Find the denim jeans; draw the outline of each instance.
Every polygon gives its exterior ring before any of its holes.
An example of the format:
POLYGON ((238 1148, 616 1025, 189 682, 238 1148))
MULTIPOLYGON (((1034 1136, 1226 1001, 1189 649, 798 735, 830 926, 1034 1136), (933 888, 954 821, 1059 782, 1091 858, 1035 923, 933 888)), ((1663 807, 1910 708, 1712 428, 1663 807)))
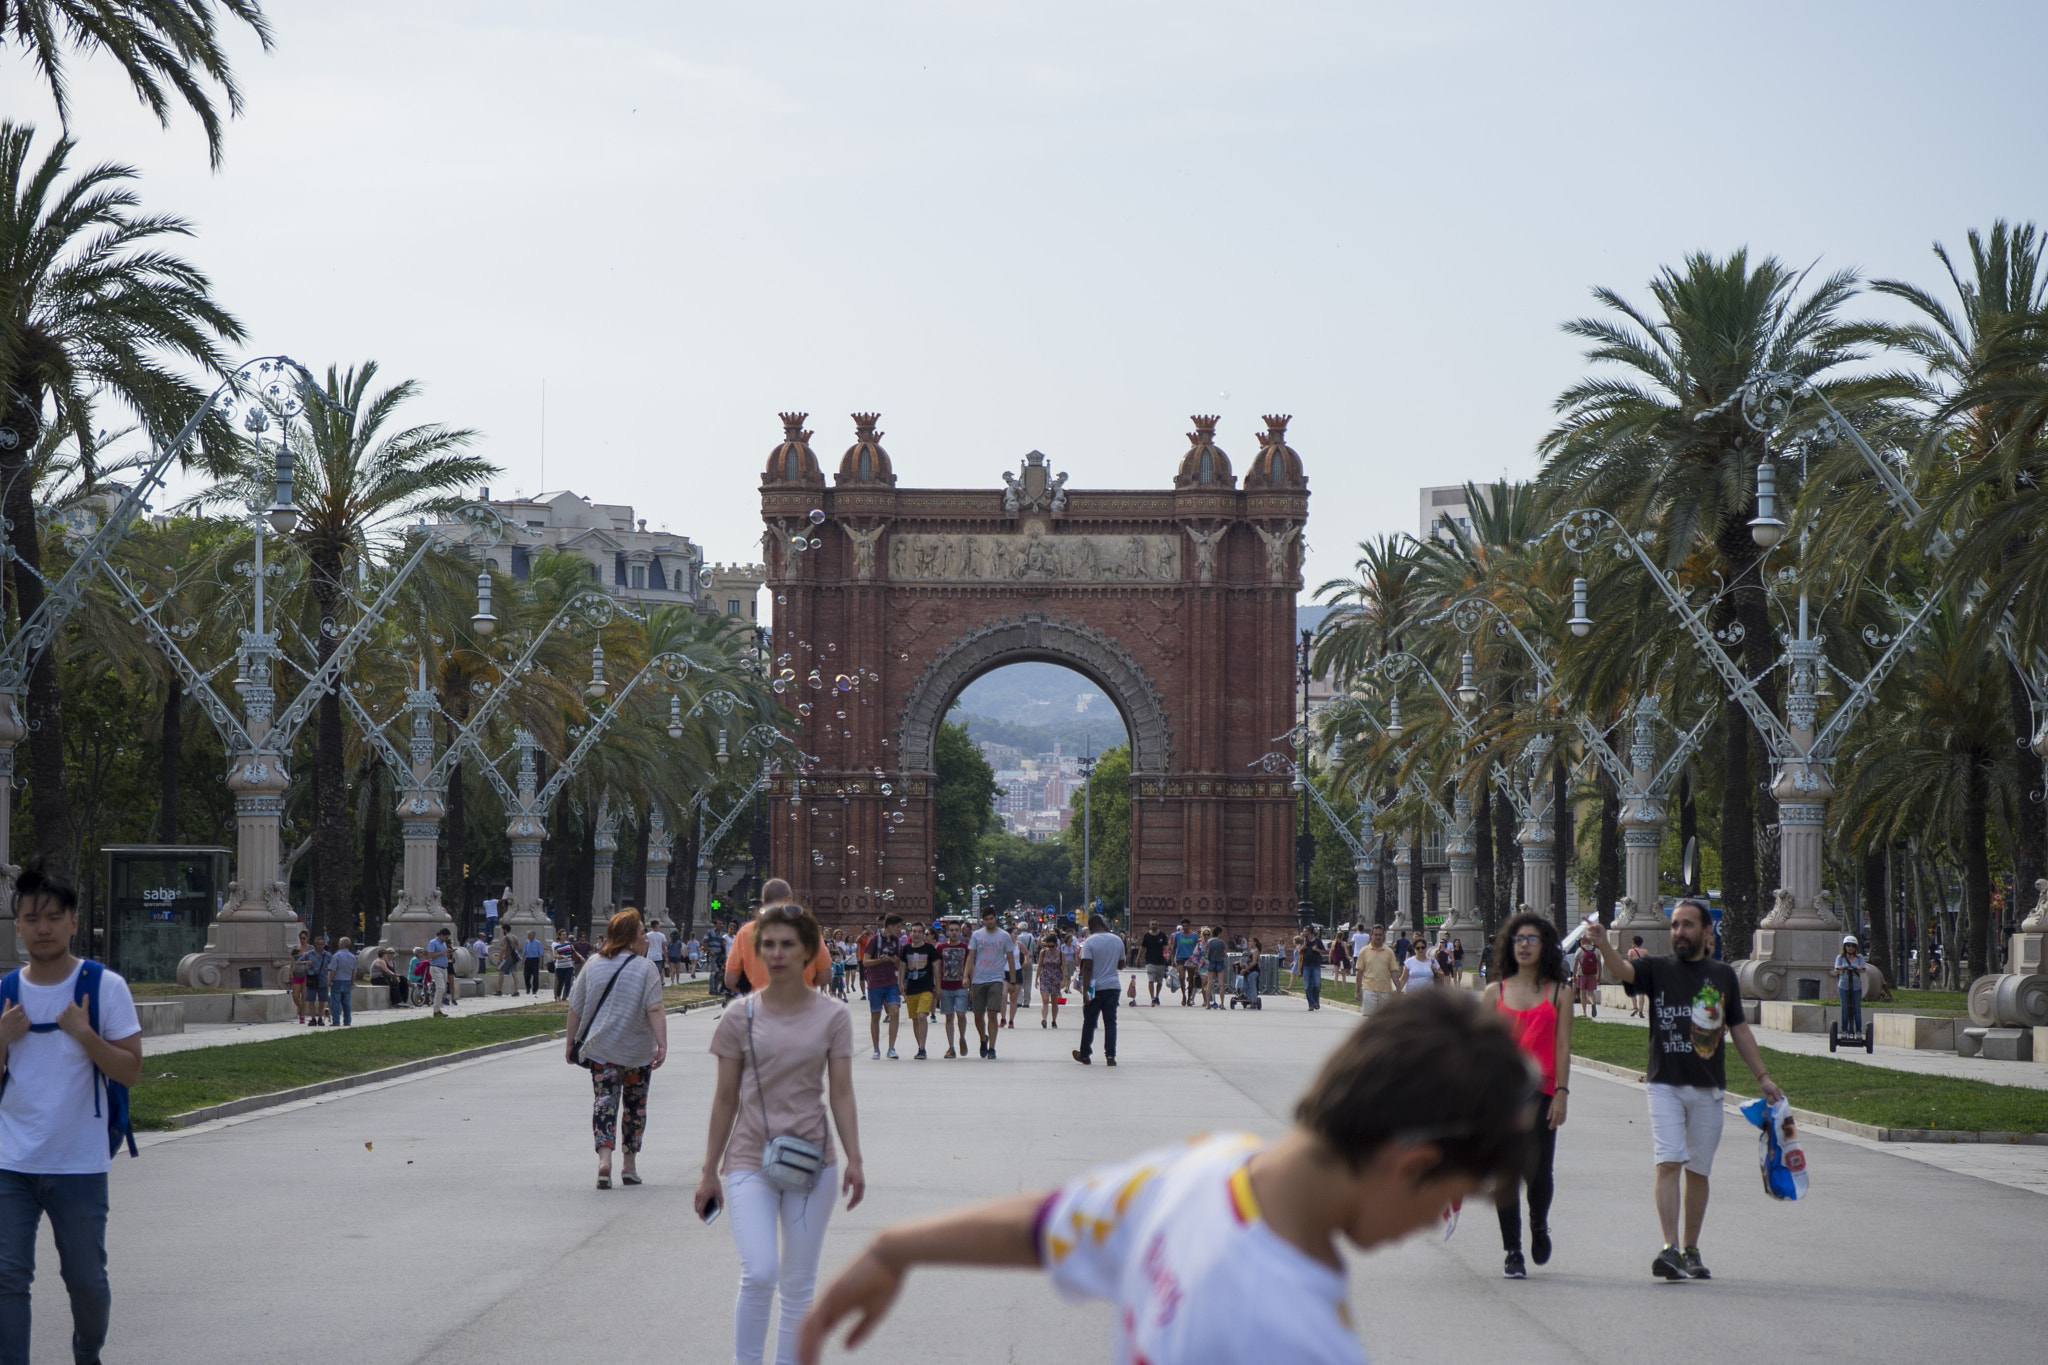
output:
POLYGON ((1322 964, 1307 964, 1303 969, 1305 995, 1309 1008, 1319 1010, 1322 964))
POLYGON ((352 1024, 352 998, 354 981, 336 981, 330 988, 332 1018, 337 1025, 352 1024))
POLYGON ((37 1232, 42 1214, 49 1214, 62 1276, 70 1296, 74 1324, 73 1353, 77 1365, 97 1365, 108 1328, 111 1296, 106 1274, 105 1231, 108 1208, 108 1175, 37 1175, 0 1170, 0 1365, 30 1365, 31 1292, 37 1232))
POLYGON ((1861 1035, 1863 1028, 1861 1007, 1862 993, 1846 972, 1838 983, 1838 998, 1841 1010, 1841 1031, 1861 1035))
POLYGON ((1091 991, 1084 1001, 1081 1043, 1079 1050, 1084 1059, 1092 1054, 1092 1044, 1099 1018, 1102 1027, 1104 1056, 1113 1060, 1116 1055, 1118 1007, 1121 993, 1115 986, 1091 991))

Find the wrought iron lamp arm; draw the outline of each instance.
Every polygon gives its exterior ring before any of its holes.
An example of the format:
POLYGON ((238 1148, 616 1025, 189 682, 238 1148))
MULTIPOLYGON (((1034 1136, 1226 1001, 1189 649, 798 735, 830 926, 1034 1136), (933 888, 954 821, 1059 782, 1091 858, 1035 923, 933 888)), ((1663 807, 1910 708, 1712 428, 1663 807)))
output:
POLYGON ((130 621, 146 625, 157 648, 169 659, 185 687, 195 698, 228 747, 252 750, 257 747, 242 723, 211 686, 209 680, 219 668, 203 675, 187 658, 171 631, 156 619, 153 610, 144 604, 124 574, 110 565, 106 575, 122 598, 135 608, 137 615, 130 621))
POLYGON ((523 809, 518 793, 497 769, 496 762, 483 749, 473 733, 466 729, 458 730, 455 741, 448 747, 451 752, 466 749, 479 760, 478 766, 485 774, 498 793, 509 815, 523 809))
POLYGON ((1476 725, 1435 677, 1428 665, 1414 654, 1405 651, 1383 656, 1373 667, 1391 683, 1397 683, 1411 672, 1420 674, 1437 693, 1464 737, 1470 739, 1476 731, 1476 725))
MULTIPOLYGON (((288 376, 306 391, 318 392, 306 367, 285 355, 260 357, 245 363, 220 384, 157 455, 55 583, 48 584, 43 604, 0 648, 0 694, 16 691, 22 685, 33 657, 41 651, 83 600, 85 581, 107 563, 108 551, 125 536, 141 513, 151 491, 161 485, 168 466, 184 452, 207 416, 221 409, 228 394, 247 388, 277 388, 288 376)), ((0 547, 0 555, 13 561, 12 549, 0 547)))
POLYGON ((574 774, 589 751, 608 730, 614 719, 622 713, 626 702, 648 676, 657 671, 679 681, 695 665, 680 653, 666 652, 650 659, 619 692, 610 706, 594 716, 576 745, 537 794, 533 813, 544 818, 561 789, 574 774))
MULTIPOLYGON (((1941 603, 1944 593, 1938 589, 1929 595, 1918 611, 1895 636, 1883 655, 1864 678, 1853 683, 1847 696, 1816 737, 1809 757, 1826 762, 1831 757, 1835 744, 1860 715, 1876 699, 1876 690, 1908 649, 1921 627, 1941 603)), ((1866 639, 1874 642, 1874 631, 1866 629, 1866 639)))
POLYGON ((414 780, 410 765, 410 760, 401 755, 385 733, 385 728, 391 721, 379 726, 351 688, 341 686, 338 690, 344 707, 354 716, 370 745, 390 767, 401 789, 412 790, 419 786, 414 780))
POLYGON ((1713 708, 1709 707, 1692 729, 1681 736, 1676 747, 1653 777, 1648 795, 1660 798, 1667 792, 1681 770, 1704 739, 1716 717, 1713 708))
POLYGON ((1585 554, 1597 541, 1601 529, 1596 519, 1605 519, 1618 537, 1617 555, 1632 551, 1665 597, 1670 610, 1677 616, 1742 708, 1778 754, 1787 756, 1798 752, 1786 727, 1758 693, 1755 683, 1734 663, 1706 623, 1645 549, 1614 515, 1600 508, 1582 508, 1571 511, 1544 534, 1559 533, 1566 546, 1576 553, 1585 554))
MULTIPOLYGON (((542 645, 554 629, 574 612, 586 613, 585 618, 594 628, 601 628, 621 613, 637 621, 641 618, 622 607, 608 594, 592 589, 584 589, 571 596, 544 627, 533 638, 517 661, 502 669, 500 681, 469 718, 458 727, 464 734, 478 729, 490 720, 518 680, 529 671, 542 645)), ((452 771, 456 749, 452 744, 435 766, 432 781, 445 781, 452 771)))

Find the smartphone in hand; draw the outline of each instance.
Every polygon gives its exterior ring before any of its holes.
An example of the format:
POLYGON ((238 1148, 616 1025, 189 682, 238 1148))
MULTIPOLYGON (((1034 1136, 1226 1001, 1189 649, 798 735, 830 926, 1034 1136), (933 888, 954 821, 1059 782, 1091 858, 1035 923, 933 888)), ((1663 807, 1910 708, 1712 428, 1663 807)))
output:
POLYGON ((702 1215, 702 1221, 707 1227, 714 1223, 722 1214, 722 1201, 714 1197, 707 1205, 702 1215))

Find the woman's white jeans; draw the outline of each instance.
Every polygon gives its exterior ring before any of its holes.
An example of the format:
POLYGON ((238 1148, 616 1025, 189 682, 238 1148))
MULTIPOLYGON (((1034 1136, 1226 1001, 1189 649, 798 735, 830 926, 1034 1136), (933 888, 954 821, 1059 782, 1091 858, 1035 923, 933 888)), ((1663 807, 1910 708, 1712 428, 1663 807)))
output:
POLYGON ((808 1193, 782 1192, 754 1171, 733 1172, 723 1181, 728 1217, 742 1265, 736 1310, 735 1359, 741 1365, 763 1362, 771 1299, 780 1293, 780 1319, 775 1365, 796 1365, 798 1332, 812 1301, 823 1240, 837 1189, 837 1167, 825 1166, 815 1187, 808 1193))

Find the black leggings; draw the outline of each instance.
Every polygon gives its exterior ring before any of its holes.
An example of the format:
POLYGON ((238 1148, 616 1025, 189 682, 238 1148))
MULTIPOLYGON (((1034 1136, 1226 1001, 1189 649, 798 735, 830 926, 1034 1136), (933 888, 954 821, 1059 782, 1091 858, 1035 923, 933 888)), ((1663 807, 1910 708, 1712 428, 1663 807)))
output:
MULTIPOLYGON (((1531 1227, 1545 1230, 1554 1192, 1553 1166, 1556 1148, 1556 1131, 1548 1122, 1552 1096, 1539 1094, 1528 1167, 1525 1177, 1531 1227)), ((1518 1194, 1522 1180, 1504 1188, 1497 1210, 1504 1248, 1509 1251, 1521 1251, 1522 1225, 1518 1194)))

